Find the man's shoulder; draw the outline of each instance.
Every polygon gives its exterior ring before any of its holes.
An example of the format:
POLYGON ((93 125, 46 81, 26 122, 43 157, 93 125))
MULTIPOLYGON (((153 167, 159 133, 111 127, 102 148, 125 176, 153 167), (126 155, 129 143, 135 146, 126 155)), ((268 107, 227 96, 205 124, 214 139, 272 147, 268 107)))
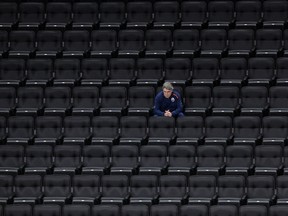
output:
POLYGON ((172 96, 173 96, 178 99, 181 99, 181 96, 179 92, 174 90, 173 91, 172 96))
POLYGON ((159 99, 164 97, 163 92, 161 91, 156 94, 156 98, 160 98, 159 99))

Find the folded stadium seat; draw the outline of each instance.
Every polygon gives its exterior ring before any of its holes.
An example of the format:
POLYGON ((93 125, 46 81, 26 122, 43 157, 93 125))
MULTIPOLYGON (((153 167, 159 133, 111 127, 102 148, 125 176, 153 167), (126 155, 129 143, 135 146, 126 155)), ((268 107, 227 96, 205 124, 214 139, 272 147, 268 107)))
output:
POLYGON ((46 57, 54 58, 58 57, 63 48, 62 45, 62 35, 61 31, 43 30, 37 32, 37 37, 36 42, 37 46, 36 53, 36 57, 43 57, 48 58, 46 57))
POLYGON ((269 104, 268 101, 268 91, 266 87, 262 86, 245 86, 241 88, 241 115, 256 115, 261 116, 265 115, 268 111, 269 104))
POLYGON ((277 204, 284 205, 282 204, 286 205, 288 201, 287 184, 288 177, 287 175, 283 175, 281 176, 277 176, 276 179, 276 185, 277 189, 276 187, 277 193, 277 204))
POLYGON ((32 142, 32 141, 34 137, 34 118, 30 116, 10 116, 8 119, 7 127, 8 131, 7 135, 7 139, 6 143, 9 144, 15 144, 26 145, 32 142))
POLYGON ((11 31, 10 34, 9 39, 10 37, 10 42, 9 57, 23 57, 27 58, 31 56, 33 52, 35 52, 36 49, 35 44, 36 46, 35 41, 36 37, 35 36, 35 32, 26 30, 20 31, 22 30, 18 30, 14 31, 11 31))
POLYGON ((27 86, 35 86, 44 87, 51 83, 53 78, 53 61, 50 59, 28 59, 26 63, 27 76, 26 85, 27 86))
POLYGON ((93 115, 98 113, 99 109, 99 91, 97 87, 82 86, 78 86, 73 88, 72 93, 73 100, 72 115, 86 115, 93 116, 93 115))
POLYGON ((149 214, 149 207, 146 205, 140 204, 136 205, 136 204, 134 205, 124 205, 121 209, 121 215, 132 216, 148 216, 149 214))
POLYGON ((74 2, 73 5, 73 13, 72 28, 75 29, 83 29, 90 30, 92 29, 98 24, 99 20, 99 10, 97 2, 74 2))
POLYGON ((251 29, 232 29, 228 31, 228 56, 245 57, 249 57, 254 54, 255 50, 255 40, 254 31, 251 29))
POLYGON ((100 87, 107 83, 108 79, 108 63, 106 59, 100 58, 98 59, 94 58, 90 58, 88 59, 84 59, 82 60, 81 69, 82 74, 81 77, 81 81, 80 81, 82 86, 95 86, 100 87))
POLYGON ((78 215, 85 216, 90 216, 90 206, 88 205, 83 205, 73 204, 71 205, 64 205, 62 209, 62 216, 74 216, 78 215))
POLYGON ((227 46, 228 44, 227 40, 226 31, 223 29, 206 29, 201 31, 201 56, 220 57, 227 51, 227 46))
POLYGON ((87 146, 83 146, 83 153, 82 151, 83 161, 82 174, 98 174, 100 175, 107 171, 107 170, 110 166, 110 151, 109 146, 101 145, 85 145, 87 146))
POLYGON ((150 209, 150 215, 153 216, 167 216, 165 215, 173 216, 177 216, 178 214, 178 209, 177 205, 169 204, 161 204, 159 205, 152 205, 150 209))
POLYGON ((75 175, 73 178, 73 198, 72 203, 83 204, 93 204, 98 201, 99 201, 100 195, 100 180, 99 176, 95 175, 87 175, 84 174, 80 175, 75 175))
POLYGON ((216 115, 233 116, 238 114, 240 110, 240 104, 239 106, 240 100, 240 92, 238 87, 234 86, 217 86, 213 88, 212 96, 213 94, 212 102, 213 100, 212 113, 214 115, 216 115))
POLYGON ((154 18, 153 27, 156 28, 161 28, 161 29, 165 28, 174 29, 179 23, 180 22, 179 15, 180 12, 179 3, 174 1, 162 1, 158 2, 155 2, 154 5, 154 18))
POLYGON ((79 173, 81 168, 81 146, 77 145, 56 145, 54 149, 54 174, 67 174, 72 175, 76 173, 79 173))
POLYGON ((35 120, 35 135, 34 144, 42 144, 53 145, 58 144, 62 141, 63 137, 62 132, 63 134, 62 127, 62 118, 59 116, 38 116, 35 120))
POLYGON ((1 190, 0 200, 1 206, 6 204, 7 203, 12 203, 14 194, 14 181, 13 176, 9 175, 0 175, 0 192, 1 190))
POLYGON ((211 92, 211 88, 206 86, 189 86, 185 88, 185 114, 188 115, 198 115, 203 117, 207 115, 210 111, 212 106, 212 102, 211 98, 212 94, 211 92))
POLYGON ((109 85, 119 86, 123 86, 128 87, 134 84, 136 78, 135 69, 135 60, 131 58, 113 58, 110 60, 109 69, 110 67, 109 75, 109 79, 108 81, 109 85))
POLYGON ((53 161, 53 151, 52 146, 46 145, 31 145, 26 147, 26 159, 25 174, 37 174, 42 175, 46 173, 50 173, 52 171, 53 161))
POLYGON ((181 24, 181 28, 195 28, 199 29, 203 27, 207 22, 207 3, 204 1, 183 1, 181 4, 181 20, 182 20, 181 24))
POLYGON ((284 48, 283 46, 284 49, 283 54, 286 58, 288 55, 288 30, 284 30, 283 32, 283 36, 284 48))
POLYGON ((125 7, 125 3, 123 2, 118 2, 114 1, 116 2, 102 2, 99 7, 100 9, 100 16, 99 14, 100 20, 100 28, 104 28, 113 29, 117 30, 124 26, 124 25, 126 21, 125 7))
POLYGON ((231 27, 234 21, 234 3, 231 1, 213 1, 208 3, 208 15, 209 13, 208 20, 208 27, 211 28, 223 28, 227 29, 231 27))
POLYGON ((238 215, 238 208, 234 205, 215 205, 210 207, 210 215, 212 216, 225 215, 230 216, 234 216, 238 215))
POLYGON ((287 57, 278 57, 276 61, 276 85, 286 85, 288 82, 288 75, 287 71, 288 67, 288 61, 287 57))
POLYGON ((170 82, 174 85, 176 85, 184 87, 190 83, 192 74, 191 73, 191 60, 187 58, 166 58, 165 61, 165 82, 170 82))
POLYGON ((187 181, 186 176, 180 175, 161 175, 159 181, 159 203, 166 203, 181 204, 182 202, 186 200, 187 202, 187 181))
POLYGON ((133 86, 129 88, 128 93, 129 102, 128 115, 139 116, 144 116, 149 117, 152 112, 154 104, 155 95, 155 91, 153 87, 151 86, 133 86))
POLYGON ((253 147, 249 145, 232 145, 226 147, 225 154, 226 158, 225 159, 226 168, 225 166, 225 174, 228 175, 240 175, 247 176, 252 172, 254 168, 253 153, 253 147))
POLYGON ((34 204, 39 203, 41 199, 43 194, 42 191, 42 177, 39 175, 19 175, 15 177, 15 197, 13 198, 13 202, 14 204, 19 203, 23 203, 34 204))
POLYGON ((10 215, 8 216, 25 216, 32 215, 32 206, 28 204, 14 204, 12 205, 7 205, 4 209, 4 215, 6 216, 10 215))
POLYGON ((112 146, 111 151, 111 166, 110 173, 113 174, 121 174, 130 175, 135 174, 139 165, 139 150, 137 146, 129 145, 121 145, 119 146, 112 146))
POLYGON ((72 19, 72 7, 71 3, 65 2, 48 2, 46 6, 46 23, 45 28, 48 30, 64 30, 69 26, 70 26, 72 19))
POLYGON ((260 24, 262 20, 262 6, 261 2, 256 0, 251 0, 253 1, 239 1, 235 2, 236 22, 235 21, 236 27, 237 28, 251 28, 256 29, 260 24))
POLYGON ((199 43, 199 31, 195 29, 177 29, 173 31, 173 57, 193 57, 199 54, 200 50, 199 43))
POLYGON ((263 15, 263 27, 266 28, 279 28, 283 29, 287 24, 287 17, 288 9, 288 5, 286 1, 278 0, 280 1, 267 1, 263 2, 263 7, 262 11, 263 15))
POLYGON ((268 206, 274 203, 276 198, 275 185, 275 180, 273 176, 253 175, 255 176, 248 176, 247 179, 247 204, 251 205, 252 204, 260 204, 268 206))
POLYGON ((55 77, 53 81, 53 85, 56 86, 66 86, 73 87, 79 83, 80 77, 80 60, 78 59, 66 58, 68 59, 56 59, 54 63, 54 69, 55 77))
POLYGON ((119 144, 140 145, 145 143, 148 137, 147 136, 147 119, 143 116, 122 116, 120 120, 120 137, 119 144))
POLYGON ((269 112, 270 115, 284 115, 286 116, 288 112, 288 102, 287 98, 288 94, 288 90, 287 86, 272 86, 269 90, 269 112))
POLYGON ((146 31, 146 51, 145 53, 146 57, 161 57, 163 58, 167 56, 165 55, 169 55, 172 54, 172 34, 170 30, 164 29, 151 29, 146 31))
POLYGON ((118 34, 119 47, 118 56, 125 56, 130 57, 128 56, 135 57, 139 57, 137 56, 142 55, 145 53, 143 53, 145 48, 144 45, 145 38, 144 33, 144 31, 140 30, 132 29, 134 30, 120 30, 118 34))
POLYGON ((264 116, 262 120, 262 130, 263 138, 262 143, 265 144, 284 145, 285 145, 288 134, 288 118, 283 116, 264 116))
POLYGON ((115 116, 98 116, 92 118, 92 138, 91 143, 94 144, 104 144, 111 145, 116 144, 116 140, 118 143, 119 135, 119 119, 115 116))
POLYGON ((139 85, 147 85, 156 87, 160 85, 162 82, 164 78, 164 74, 163 61, 159 58, 139 58, 137 61, 137 75, 136 84, 139 85))
POLYGON ((84 30, 68 30, 63 33, 63 57, 74 57, 81 58, 88 55, 88 53, 90 49, 90 34, 88 31, 84 30))
POLYGON ((275 75, 275 63, 273 58, 265 57, 253 57, 255 58, 250 58, 248 61, 248 85, 261 85, 268 86, 272 85, 275 81, 276 76, 275 75))
POLYGON ((64 137, 63 142, 64 144, 68 144, 83 145, 89 143, 91 138, 90 120, 90 116, 66 116, 64 119, 63 123, 64 129, 63 135, 64 137))
POLYGON ((176 144, 179 145, 192 145, 196 146, 201 143, 203 142, 204 129, 204 125, 203 118, 199 116, 187 116, 183 118, 177 118, 176 123, 177 133, 176 144))
POLYGON ((52 204, 58 204, 62 205, 67 202, 71 201, 71 183, 72 185, 71 179, 69 175, 62 175, 54 174, 52 175, 45 175, 43 179, 44 193, 43 202, 44 204, 48 203, 52 204))
POLYGON ((18 29, 25 29, 38 30, 40 26, 41 26, 44 24, 45 18, 45 6, 43 3, 39 2, 24 2, 19 5, 19 14, 20 14, 19 18, 18 29))
POLYGON ((4 29, 11 30, 16 24, 18 20, 18 6, 16 2, 1 2, 0 7, 0 29, 4 29))
POLYGON ((92 208, 91 212, 93 216, 119 216, 121 214, 120 210, 120 206, 115 204, 103 204, 101 205, 96 205, 92 206, 92 208))
MULTIPOLYGON (((0 144, 4 144, 5 143, 7 134, 6 133, 6 118, 4 116, 0 116, 0 144)), ((1 92, 1 88, 0 90, 1 92)))
POLYGON ((181 205, 179 208, 179 216, 187 216, 191 215, 198 216, 208 216, 209 209, 208 208, 206 205, 200 205, 202 204, 196 205, 198 204, 193 205, 189 205, 189 204, 187 205, 181 205))
POLYGON ((189 187, 188 191, 189 199, 189 204, 201 204, 208 205, 215 203, 217 195, 216 194, 217 183, 216 182, 216 177, 211 175, 193 175, 195 176, 190 176, 188 182, 189 187))
POLYGON ((21 172, 22 172, 25 165, 24 157, 25 157, 24 147, 20 145, 4 145, 0 146, 0 159, 1 163, 0 169, 0 173, 5 174, 9 174, 16 175, 21 172))
POLYGON ((260 56, 267 57, 278 57, 282 50, 282 30, 278 29, 258 29, 256 32, 256 56, 262 57, 260 56))
POLYGON ((6 55, 8 50, 9 50, 9 45, 8 40, 9 42, 8 32, 6 31, 0 30, 0 57, 2 54, 2 56, 6 55))
POLYGON ((158 116, 154 116, 149 118, 148 127, 149 135, 148 140, 148 144, 151 145, 166 145, 166 146, 171 144, 174 143, 176 137, 175 130, 175 120, 174 118, 170 118, 158 116))
POLYGON ((283 159, 284 159, 283 163, 284 167, 284 174, 287 174, 288 172, 288 149, 285 145, 284 150, 283 159))
POLYGON ((205 120, 205 129, 206 127, 205 136, 205 144, 213 144, 213 145, 217 144, 225 146, 229 143, 230 143, 232 138, 233 138, 232 129, 232 119, 228 116, 208 116, 205 120))
POLYGON ((288 210, 287 206, 277 205, 273 205, 275 206, 271 206, 269 209, 269 215, 272 216, 286 216, 284 215, 288 214, 288 210))
POLYGON ((153 175, 132 175, 130 179, 130 193, 131 197, 130 198, 130 204, 137 204, 135 203, 142 204, 151 204, 156 202, 158 198, 158 180, 157 176, 153 175))
MULTIPOLYGON (((240 175, 224 175, 218 177, 218 205, 221 206, 222 204, 225 205, 229 204, 239 206, 245 202, 246 195, 245 192, 245 177, 240 175)), ((231 214, 234 215, 238 215, 236 214, 231 214)))
POLYGON ((100 96, 101 100, 100 115, 118 116, 119 117, 126 113, 127 109, 127 90, 125 87, 121 86, 108 86, 106 87, 102 87, 101 89, 100 96))
POLYGON ((95 30, 91 32, 91 56, 94 57, 108 57, 115 56, 116 52, 118 48, 117 36, 117 32, 113 30, 95 30))
POLYGON ((71 91, 69 87, 49 87, 45 88, 45 102, 44 115, 54 115, 52 116, 59 115, 64 116, 70 111, 71 105, 71 91))
POLYGON ((219 79, 219 63, 217 59, 215 58, 195 58, 194 60, 193 58, 192 75, 192 85, 201 85, 201 86, 205 85, 212 86, 217 84, 219 79))
POLYGON ((273 175, 275 176, 281 172, 282 172, 283 166, 282 162, 283 150, 281 146, 277 145, 261 145, 255 147, 255 151, 254 155, 255 159, 255 174, 266 175, 273 175))
POLYGON ((224 172, 225 165, 224 158, 225 154, 223 146, 215 145, 202 145, 197 147, 197 174, 211 174, 216 176, 224 172))
POLYGON ((101 204, 109 203, 113 203, 120 204, 126 203, 129 197, 129 180, 127 176, 123 175, 104 175, 102 178, 101 182, 102 188, 101 204))
POLYGON ((176 145, 174 146, 170 146, 168 150, 168 163, 169 161, 168 170, 168 174, 173 174, 184 175, 188 176, 196 171, 196 150, 194 146, 188 145, 176 145))
POLYGON ((40 114, 43 110, 43 104, 44 92, 42 88, 38 87, 19 87, 17 91, 17 99, 16 115, 21 115, 36 116, 40 114))
POLYGON ((146 29, 152 25, 153 17, 153 7, 151 2, 147 1, 135 1, 137 2, 132 1, 127 3, 126 7, 127 19, 127 23, 126 28, 129 29, 138 29, 136 28, 146 29))
POLYGON ((1 91, 0 98, 0 112, 1 116, 10 116, 14 111, 15 113, 16 103, 16 89, 12 87, 0 87, 0 93, 1 91))
POLYGON ((20 85, 24 84, 25 80, 25 63, 24 59, 17 59, 11 58, 9 59, 1 59, 0 62, 0 85, 3 86, 10 86, 17 87, 20 85))
POLYGON ((152 146, 141 146, 140 151, 140 164, 139 173, 142 174, 146 174, 150 175, 154 174, 157 175, 161 175, 166 169, 168 164, 167 159, 167 149, 165 146, 161 145, 154 145, 152 146))
POLYGON ((254 146, 260 142, 261 138, 261 119, 257 116, 235 116, 233 120, 233 126, 234 144, 246 145, 250 145, 254 146))
POLYGON ((220 64, 220 85, 238 86, 240 87, 242 86, 246 83, 247 79, 247 62, 245 58, 234 58, 229 57, 225 58, 222 58, 220 64))

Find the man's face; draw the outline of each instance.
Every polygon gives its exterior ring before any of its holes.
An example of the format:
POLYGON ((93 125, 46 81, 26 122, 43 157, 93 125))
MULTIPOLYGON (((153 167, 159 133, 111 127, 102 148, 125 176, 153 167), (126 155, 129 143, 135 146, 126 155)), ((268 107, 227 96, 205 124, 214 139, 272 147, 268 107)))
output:
POLYGON ((163 88, 163 93, 165 97, 165 98, 169 98, 171 96, 172 92, 172 90, 169 90, 165 88, 163 88))

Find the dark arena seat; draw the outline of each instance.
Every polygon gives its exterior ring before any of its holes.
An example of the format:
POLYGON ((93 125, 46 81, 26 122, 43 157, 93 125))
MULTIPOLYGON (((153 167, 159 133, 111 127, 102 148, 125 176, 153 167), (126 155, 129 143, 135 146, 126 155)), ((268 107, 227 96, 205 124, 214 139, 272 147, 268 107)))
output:
POLYGON ((98 0, 1 0, 0 5, 0 216, 222 216, 288 216, 288 211, 288 32, 288 0, 98 0), (156 95, 161 95, 164 82, 170 82, 175 90, 173 97, 163 98, 168 103, 181 103, 183 109, 179 117, 155 116, 156 95))

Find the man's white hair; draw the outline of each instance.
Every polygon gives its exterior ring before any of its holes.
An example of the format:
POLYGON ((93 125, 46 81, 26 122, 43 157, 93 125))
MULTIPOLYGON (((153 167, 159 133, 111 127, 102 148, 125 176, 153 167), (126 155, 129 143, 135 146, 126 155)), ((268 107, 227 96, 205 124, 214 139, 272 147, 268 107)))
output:
POLYGON ((165 88, 172 91, 174 89, 173 85, 169 82, 165 82, 162 87, 163 90, 165 88))

